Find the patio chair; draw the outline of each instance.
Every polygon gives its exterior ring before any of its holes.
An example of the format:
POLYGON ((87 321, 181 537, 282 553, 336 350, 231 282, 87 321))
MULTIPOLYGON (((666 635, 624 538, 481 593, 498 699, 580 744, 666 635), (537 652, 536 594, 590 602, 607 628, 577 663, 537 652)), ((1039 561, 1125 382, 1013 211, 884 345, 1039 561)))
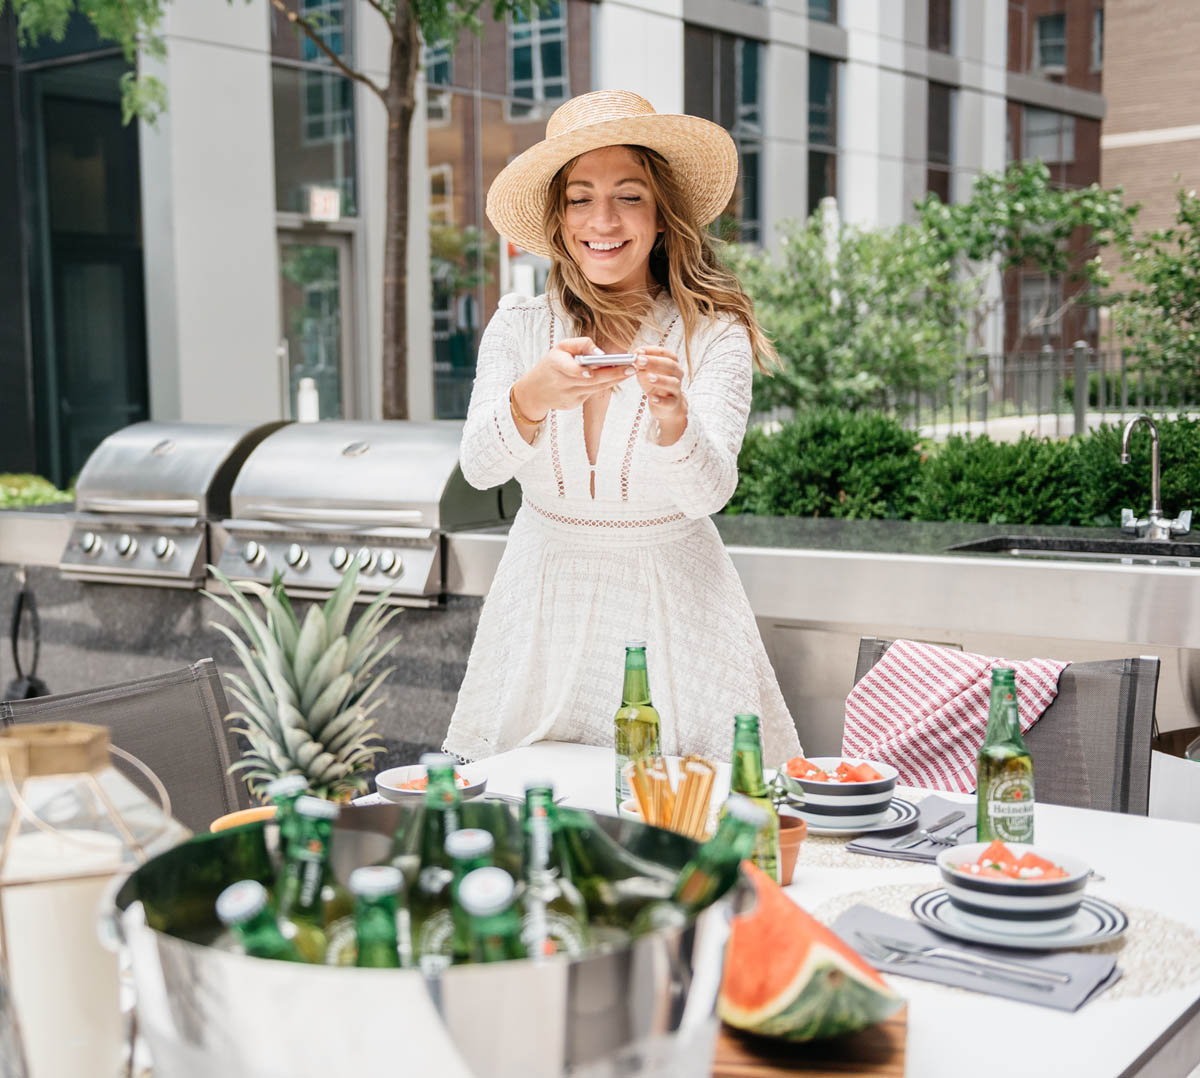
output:
MULTIPOLYGON (((1148 811, 1151 751, 1160 660, 1152 655, 1132 658, 1071 663, 1060 676, 1058 695, 1024 737, 1033 759, 1036 798, 1047 803, 1146 815, 1148 811)), ((860 641, 854 680, 856 684, 882 656, 891 640, 864 636, 860 641)))
MULTIPOLYGON (((249 797, 239 777, 227 774, 230 764, 240 754, 223 718, 229 711, 214 660, 205 658, 189 666, 109 686, 24 700, 0 703, 0 724, 66 721, 84 722, 109 727, 112 743, 136 757, 154 772, 170 795, 172 816, 194 831, 204 831, 215 817, 249 805, 249 797)), ((113 764, 153 799, 155 795, 143 774, 114 755, 113 764)))

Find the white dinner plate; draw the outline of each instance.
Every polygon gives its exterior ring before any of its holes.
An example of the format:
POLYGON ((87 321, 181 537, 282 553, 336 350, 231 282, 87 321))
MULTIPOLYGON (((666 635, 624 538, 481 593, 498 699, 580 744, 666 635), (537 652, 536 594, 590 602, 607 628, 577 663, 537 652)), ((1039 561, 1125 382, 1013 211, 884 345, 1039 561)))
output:
POLYGON ((1058 931, 1035 936, 1010 934, 996 931, 988 931, 966 923, 952 905, 944 887, 922 894, 911 903, 911 911, 919 922, 939 933, 959 939, 993 946, 1026 950, 1060 950, 1095 944, 1119 937, 1128 928, 1128 918, 1120 909, 1105 900, 1092 896, 1085 896, 1078 911, 1067 927, 1058 931))
MULTIPOLYGON (((817 826, 811 820, 805 816, 808 834, 826 836, 845 836, 893 830, 910 825, 919 819, 919 810, 916 805, 896 795, 891 801, 882 818, 877 822, 869 826, 854 825, 845 827, 817 826)), ((802 806, 797 804, 790 806, 798 815, 802 814, 802 806)))

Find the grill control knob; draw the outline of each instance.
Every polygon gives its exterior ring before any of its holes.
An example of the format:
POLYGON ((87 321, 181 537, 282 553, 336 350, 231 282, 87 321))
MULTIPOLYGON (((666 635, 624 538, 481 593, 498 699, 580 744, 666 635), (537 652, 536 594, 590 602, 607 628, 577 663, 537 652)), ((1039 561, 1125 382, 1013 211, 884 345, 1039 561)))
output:
POLYGON ((297 569, 303 568, 307 564, 309 557, 307 550, 295 542, 288 547, 285 555, 285 559, 288 565, 297 569))
POLYGON ((155 539, 152 549, 156 558, 164 560, 169 559, 175 552, 176 546, 173 540, 166 536, 160 536, 155 539))
POLYGON ((100 536, 93 532, 89 531, 84 533, 81 538, 80 545, 83 552, 94 556, 99 554, 103 545, 103 541, 100 536))
POLYGON ((347 567, 350 560, 350 553, 344 546, 338 546, 331 552, 329 560, 331 565, 335 570, 344 571, 347 567))
POLYGON ((266 554, 266 549, 258 542, 254 540, 249 540, 244 546, 242 552, 242 556, 245 562, 251 566, 257 566, 264 561, 266 554))
POLYGON ((126 533, 119 536, 116 542, 115 547, 118 554, 122 557, 131 558, 135 555, 138 545, 137 540, 132 536, 126 533))
POLYGON ((355 555, 360 572, 365 574, 369 574, 373 572, 376 566, 376 553, 371 549, 365 546, 358 549, 355 555))
POLYGON ((378 563, 379 569, 385 574, 394 577, 398 577, 401 573, 403 569, 403 564, 402 560, 394 551, 388 550, 384 550, 379 553, 378 563))

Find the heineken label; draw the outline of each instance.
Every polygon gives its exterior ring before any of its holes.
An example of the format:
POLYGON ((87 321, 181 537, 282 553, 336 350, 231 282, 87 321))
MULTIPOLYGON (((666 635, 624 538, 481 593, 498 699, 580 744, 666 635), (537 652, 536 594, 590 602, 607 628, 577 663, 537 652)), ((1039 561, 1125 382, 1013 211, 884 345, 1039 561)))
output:
POLYGON ((1033 841, 1034 795, 1032 779, 1027 775, 1016 776, 1006 775, 989 784, 986 791, 986 808, 994 836, 1004 841, 1029 843, 1033 841))
POLYGON ((448 909, 438 909, 420 927, 417 949, 421 968, 427 970, 431 967, 442 968, 450 963, 454 929, 452 915, 448 909))
POLYGON ((563 954, 574 957, 582 953, 584 944, 583 935, 577 922, 571 917, 550 909, 540 902, 531 902, 522 923, 521 939, 529 956, 563 954))

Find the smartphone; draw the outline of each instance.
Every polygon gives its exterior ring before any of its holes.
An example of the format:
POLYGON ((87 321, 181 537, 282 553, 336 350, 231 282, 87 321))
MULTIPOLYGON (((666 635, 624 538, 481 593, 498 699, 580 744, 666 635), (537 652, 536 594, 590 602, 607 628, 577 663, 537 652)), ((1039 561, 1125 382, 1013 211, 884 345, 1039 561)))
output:
POLYGON ((580 364, 585 367, 602 367, 634 363, 636 356, 630 353, 581 355, 575 357, 580 364))

